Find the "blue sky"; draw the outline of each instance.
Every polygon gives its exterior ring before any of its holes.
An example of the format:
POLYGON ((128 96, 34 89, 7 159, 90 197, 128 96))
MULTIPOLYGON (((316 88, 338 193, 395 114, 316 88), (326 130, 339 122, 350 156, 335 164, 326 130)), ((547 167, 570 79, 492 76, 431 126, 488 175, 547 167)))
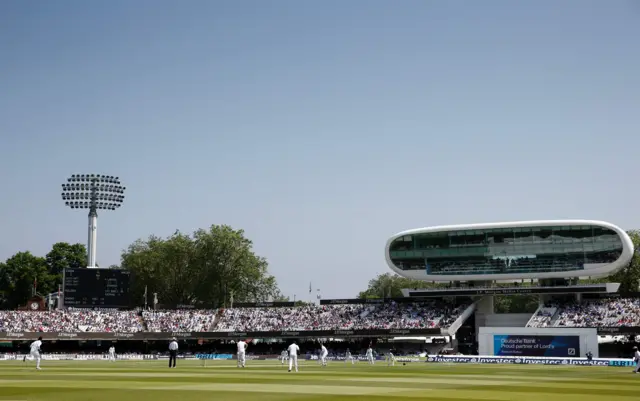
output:
POLYGON ((162 236, 223 223, 245 229, 259 254, 267 257, 285 295, 307 298, 309 281, 327 297, 354 297, 375 274, 387 272, 383 251, 386 239, 397 231, 431 225, 553 218, 604 219, 625 228, 639 228, 637 173, 640 117, 640 4, 633 1, 550 0, 526 1, 237 0, 229 1, 22 1, 0 1, 0 183, 4 191, 0 204, 0 260, 22 249, 44 255, 54 241, 86 242, 86 213, 65 209, 59 195, 60 184, 72 173, 104 173, 120 176, 128 188, 126 204, 115 213, 101 213, 98 223, 98 262, 103 266, 119 262, 120 251, 136 239, 154 233, 162 236))

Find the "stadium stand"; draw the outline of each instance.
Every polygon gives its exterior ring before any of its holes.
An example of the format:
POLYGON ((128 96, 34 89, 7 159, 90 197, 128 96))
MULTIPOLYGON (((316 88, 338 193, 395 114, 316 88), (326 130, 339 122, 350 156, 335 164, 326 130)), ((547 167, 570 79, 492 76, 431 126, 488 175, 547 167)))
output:
POLYGON ((589 300, 579 304, 569 304, 562 306, 553 325, 555 327, 607 327, 636 326, 640 326, 640 299, 622 298, 616 299, 605 299, 589 300))
POLYGON ((557 306, 545 306, 547 307, 540 308, 532 317, 529 321, 527 325, 529 327, 535 327, 540 328, 549 327, 552 319, 555 315, 558 309, 557 306))
POLYGON ((332 305, 310 306, 291 308, 241 308, 223 310, 214 331, 245 331, 250 328, 259 331, 296 330, 380 329, 422 328, 445 327, 454 322, 469 305, 455 306, 434 302, 398 304, 392 303, 373 305, 332 305))
POLYGON ((147 326, 147 331, 152 332, 205 332, 210 331, 215 319, 216 314, 216 310, 173 310, 171 311, 142 311, 142 317, 147 326))
POLYGON ((539 309, 526 326, 530 327, 607 327, 640 326, 640 299, 634 298, 611 298, 605 299, 587 300, 581 303, 549 304, 539 309))
POLYGON ((99 310, 77 309, 69 309, 62 311, 39 312, 25 311, 0 311, 0 331, 25 332, 111 332, 132 333, 144 331, 144 325, 137 311, 99 310))
POLYGON ((448 327, 462 314, 469 304, 455 305, 434 301, 415 303, 399 303, 340 305, 310 305, 298 307, 272 307, 234 308, 215 310, 178 310, 144 311, 91 310, 73 309, 46 312, 32 311, 0 311, 0 331, 13 332, 108 332, 133 333, 145 331, 154 332, 201 332, 214 331, 219 332, 242 331, 288 331, 358 329, 403 329, 448 327))

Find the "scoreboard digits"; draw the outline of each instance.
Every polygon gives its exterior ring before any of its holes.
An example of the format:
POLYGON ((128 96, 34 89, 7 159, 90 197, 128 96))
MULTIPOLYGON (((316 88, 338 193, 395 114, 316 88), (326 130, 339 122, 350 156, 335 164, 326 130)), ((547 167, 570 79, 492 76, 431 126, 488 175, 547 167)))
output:
POLYGON ((85 268, 68 268, 64 270, 63 281, 63 302, 65 307, 88 308, 96 307, 109 308, 120 308, 129 306, 129 290, 130 272, 125 270, 109 269, 85 268))

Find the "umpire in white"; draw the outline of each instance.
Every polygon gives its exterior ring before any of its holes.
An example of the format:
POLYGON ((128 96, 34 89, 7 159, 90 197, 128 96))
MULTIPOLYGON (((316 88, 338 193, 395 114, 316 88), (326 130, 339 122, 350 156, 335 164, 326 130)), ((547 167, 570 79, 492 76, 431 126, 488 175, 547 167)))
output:
POLYGON ((176 367, 176 363, 178 348, 178 344, 176 340, 176 338, 173 338, 169 345, 169 368, 174 368, 176 367))

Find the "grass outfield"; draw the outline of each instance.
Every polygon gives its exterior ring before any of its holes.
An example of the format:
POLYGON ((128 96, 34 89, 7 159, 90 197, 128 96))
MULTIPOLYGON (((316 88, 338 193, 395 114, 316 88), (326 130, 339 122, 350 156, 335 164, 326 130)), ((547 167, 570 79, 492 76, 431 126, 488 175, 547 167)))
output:
POLYGON ((289 373, 276 361, 249 361, 247 369, 237 369, 231 361, 208 361, 207 367, 201 367, 199 361, 178 361, 178 368, 169 370, 165 361, 144 361, 134 362, 42 361, 42 371, 36 371, 32 362, 27 366, 20 362, 0 362, 0 400, 75 401, 191 401, 218 400, 249 401, 399 400, 418 399, 428 400, 565 401, 640 401, 640 375, 634 375, 631 368, 563 366, 437 364, 411 363, 389 367, 381 363, 371 366, 361 363, 354 366, 335 362, 325 369, 312 362, 303 362, 299 373, 289 373))

